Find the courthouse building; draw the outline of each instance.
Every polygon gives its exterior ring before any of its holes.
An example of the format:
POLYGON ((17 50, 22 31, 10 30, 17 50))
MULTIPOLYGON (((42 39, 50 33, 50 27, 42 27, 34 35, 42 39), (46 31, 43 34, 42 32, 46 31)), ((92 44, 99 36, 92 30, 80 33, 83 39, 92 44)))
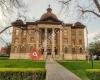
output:
POLYGON ((34 22, 27 22, 25 23, 21 20, 16 20, 16 21, 12 23, 13 28, 12 39, 11 51, 10 58, 13 59, 27 59, 29 58, 28 53, 30 53, 33 47, 34 48, 39 49, 42 55, 41 59, 48 59, 48 57, 50 57, 56 59, 74 60, 81 60, 85 59, 86 55, 85 50, 85 45, 84 30, 85 26, 81 23, 79 22, 73 23, 75 24, 70 24, 64 23, 58 19, 56 15, 54 14, 53 13, 51 8, 50 7, 46 10, 48 11, 42 15, 40 19, 34 22))

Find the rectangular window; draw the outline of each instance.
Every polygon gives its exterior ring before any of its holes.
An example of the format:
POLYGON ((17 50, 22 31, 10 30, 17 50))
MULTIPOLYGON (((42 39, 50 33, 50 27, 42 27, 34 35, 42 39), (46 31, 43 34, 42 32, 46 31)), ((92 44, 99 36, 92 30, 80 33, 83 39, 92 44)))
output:
POLYGON ((19 45, 18 44, 18 38, 16 38, 15 41, 15 46, 19 45))
POLYGON ((23 37, 22 42, 26 42, 26 38, 24 38, 23 37))
POLYGON ((67 30, 64 30, 64 34, 66 37, 68 33, 67 30))
POLYGON ((64 49, 65 54, 66 53, 68 53, 68 48, 66 46, 64 49))
POLYGON ((80 30, 79 33, 80 37, 83 33, 82 30, 80 30))
POLYGON ((64 38, 64 43, 68 43, 68 38, 64 38))
POLYGON ((21 48, 20 52, 22 53, 26 53, 26 47, 25 46, 21 46, 21 48))
POLYGON ((23 37, 26 37, 26 31, 24 29, 22 32, 23 37))
POLYGON ((82 40, 79 40, 79 45, 82 45, 82 40))
POLYGON ((75 45, 75 41, 76 40, 72 39, 72 44, 75 45))
POLYGON ((22 38, 22 46, 25 46, 26 44, 26 38, 22 38))
POLYGON ((34 30, 30 30, 30 34, 31 36, 35 34, 35 31, 34 30))
POLYGON ((16 36, 17 34, 18 36, 19 32, 18 28, 15 32, 16 36))
POLYGON ((72 28, 71 33, 74 37, 76 34, 76 30, 74 29, 73 30, 72 28))
POLYGON ((80 53, 83 53, 83 48, 80 48, 80 53))
POLYGON ((14 47, 14 52, 17 53, 19 52, 19 47, 17 46, 14 47))
POLYGON ((30 42, 33 43, 34 41, 34 37, 30 37, 30 42))

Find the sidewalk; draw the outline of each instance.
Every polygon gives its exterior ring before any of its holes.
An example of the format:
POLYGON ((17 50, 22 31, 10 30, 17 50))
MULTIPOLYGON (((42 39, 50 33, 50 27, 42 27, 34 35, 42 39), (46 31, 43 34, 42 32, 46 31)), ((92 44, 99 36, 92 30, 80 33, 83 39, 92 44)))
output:
POLYGON ((68 70, 66 69, 55 61, 54 62, 51 58, 51 60, 47 60, 46 62, 46 66, 47 72, 46 80, 81 80, 81 79, 68 70))

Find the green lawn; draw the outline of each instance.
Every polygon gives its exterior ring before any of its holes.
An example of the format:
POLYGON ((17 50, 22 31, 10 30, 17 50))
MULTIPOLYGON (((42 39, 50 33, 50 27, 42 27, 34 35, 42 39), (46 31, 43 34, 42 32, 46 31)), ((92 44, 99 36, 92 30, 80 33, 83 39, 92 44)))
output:
MULTIPOLYGON (((89 73, 85 70, 93 68, 92 67, 91 62, 89 63, 86 61, 60 61, 59 63, 64 66, 64 67, 68 69, 74 73, 82 79, 82 80, 91 80, 92 75, 91 77, 91 74, 90 76, 86 73, 89 73), (88 76, 87 77, 87 75, 88 75, 88 76), (89 79, 89 78, 90 78, 90 79, 89 79)), ((96 69, 100 69, 100 61, 94 61, 94 68, 96 69)), ((99 77, 98 75, 99 79, 93 79, 96 80, 100 80, 100 75, 99 77)))
POLYGON ((0 68, 45 68, 45 62, 43 61, 35 61, 23 59, 21 60, 17 59, 19 60, 10 59, 6 59, 4 60, 0 60, 0 68))

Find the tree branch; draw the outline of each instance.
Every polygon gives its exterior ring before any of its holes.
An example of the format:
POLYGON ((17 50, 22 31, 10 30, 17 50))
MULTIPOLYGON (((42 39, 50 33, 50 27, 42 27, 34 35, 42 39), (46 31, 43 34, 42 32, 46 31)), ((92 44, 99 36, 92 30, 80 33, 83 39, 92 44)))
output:
POLYGON ((98 17, 100 17, 100 14, 97 13, 91 10, 82 10, 83 15, 85 13, 92 13, 98 17))
POLYGON ((0 30, 0 35, 2 33, 9 28, 13 26, 9 26, 7 27, 1 31, 0 30))
POLYGON ((71 1, 73 0, 69 0, 67 1, 58 1, 64 4, 66 4, 70 2, 71 1))
POLYGON ((0 36, 0 41, 1 41, 7 45, 9 44, 1 37, 0 36))
POLYGON ((3 16, 5 17, 9 16, 9 13, 15 10, 14 9, 14 8, 19 9, 23 8, 24 10, 25 6, 25 5, 23 1, 21 0, 0 0, 0 10, 3 16))
POLYGON ((81 12, 83 13, 81 14, 90 13, 91 13, 97 16, 98 17, 100 17, 100 14, 92 10, 87 10, 83 9, 83 6, 82 8, 79 4, 78 7, 79 7, 81 12))
POLYGON ((64 3, 64 4, 68 3, 73 0, 69 0, 64 3))
POLYGON ((96 6, 100 13, 100 4, 98 0, 93 0, 93 2, 94 2, 96 6))

